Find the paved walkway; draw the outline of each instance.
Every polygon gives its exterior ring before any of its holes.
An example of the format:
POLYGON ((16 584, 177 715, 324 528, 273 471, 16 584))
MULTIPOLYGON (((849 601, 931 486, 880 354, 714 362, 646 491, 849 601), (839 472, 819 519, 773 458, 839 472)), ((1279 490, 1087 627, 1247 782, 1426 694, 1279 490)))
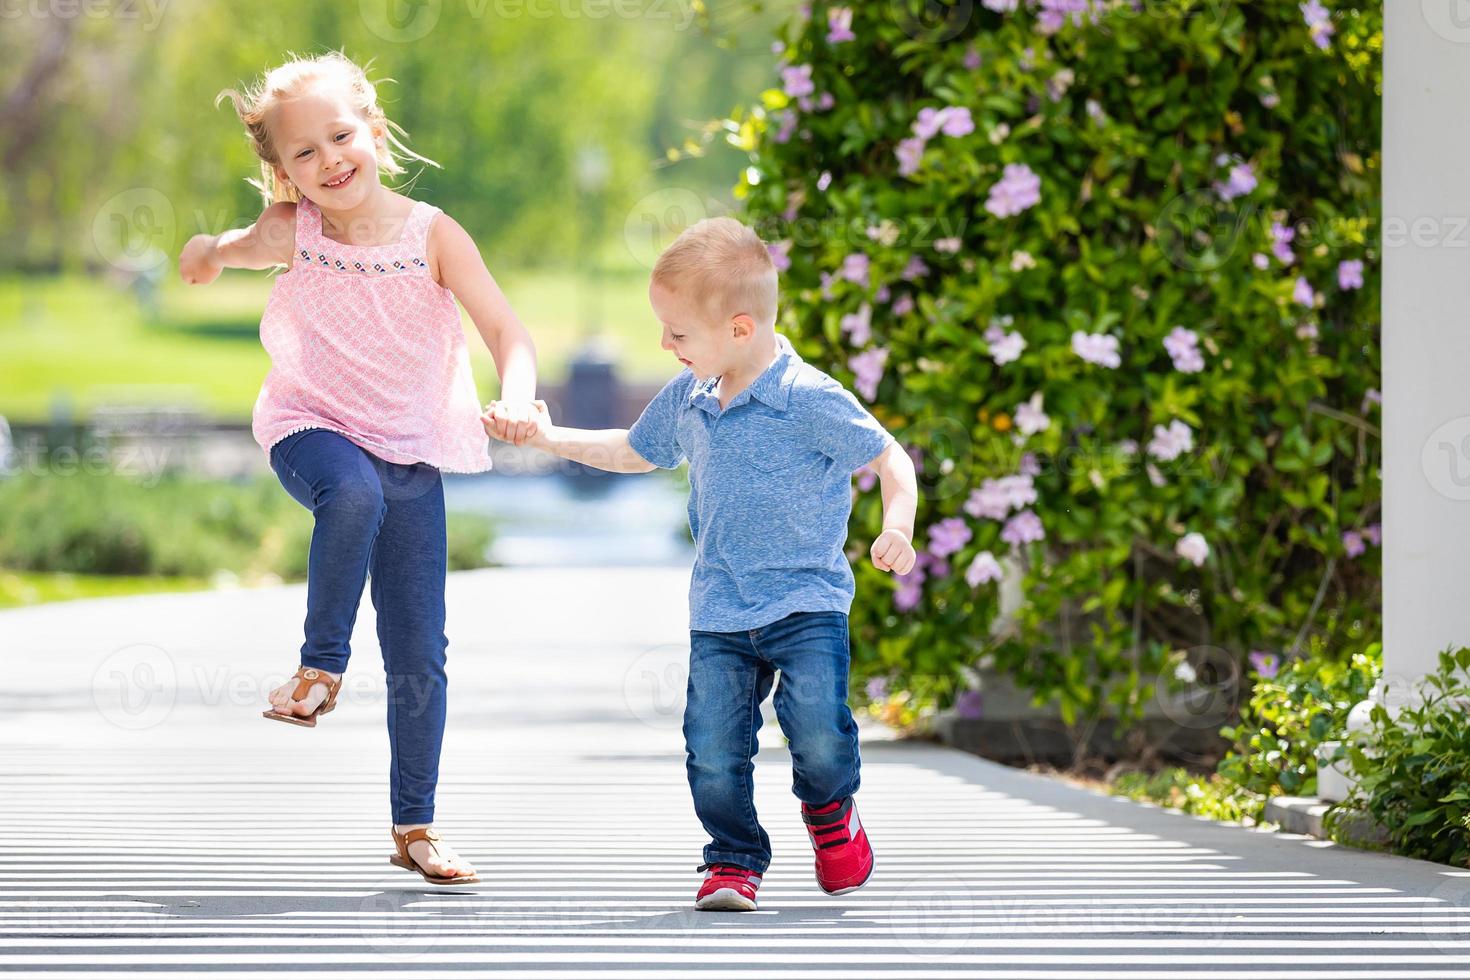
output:
POLYGON ((1201 821, 1102 796, 932 746, 872 738, 866 745, 862 807, 879 855, 878 872, 865 890, 834 900, 817 890, 774 723, 758 765, 758 802, 776 852, 758 914, 696 913, 689 908, 702 838, 685 790, 679 723, 685 672, 682 569, 484 571, 451 578, 451 718, 439 803, 439 826, 480 868, 485 885, 437 891, 389 865, 381 666, 366 609, 343 703, 313 731, 259 720, 262 694, 293 667, 304 596, 299 588, 87 602, 0 613, 0 648, 8 679, 0 690, 0 799, 9 833, 0 838, 0 975, 19 977, 257 976, 284 970, 346 976, 468 977, 495 970, 530 977, 1121 977, 1470 977, 1470 872, 1201 821))

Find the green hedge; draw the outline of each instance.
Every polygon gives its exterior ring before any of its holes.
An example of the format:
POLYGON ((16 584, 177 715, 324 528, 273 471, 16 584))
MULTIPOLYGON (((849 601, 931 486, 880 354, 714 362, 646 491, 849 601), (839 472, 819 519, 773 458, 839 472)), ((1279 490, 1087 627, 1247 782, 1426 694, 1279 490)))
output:
MULTIPOLYGON (((0 480, 0 568, 32 572, 207 578, 222 570, 247 579, 273 575, 288 580, 304 580, 312 525, 312 516, 268 477, 238 484, 171 474, 149 484, 118 475, 80 473, 68 476, 27 474, 0 480)), ((454 570, 484 567, 492 531, 485 519, 464 515, 449 515, 449 567, 454 570)))
MULTIPOLYGON (((1379 633, 1378 263, 1381 6, 1333 9, 1231 0, 1080 3, 1088 12, 1051 30, 1056 2, 986 3, 817 4, 785 29, 781 86, 726 123, 728 140, 750 154, 737 193, 783 268, 783 326, 807 358, 857 389, 919 459, 924 493, 919 519, 920 570, 897 582, 861 562, 853 623, 856 678, 945 702, 963 688, 967 670, 984 655, 1078 722, 1115 713, 1126 724, 1157 685, 1226 661, 1360 645, 1379 633), (1024 577, 1023 606, 1000 624, 997 571, 1012 563, 1024 577)), ((870 492, 854 507, 852 555, 858 560, 879 528, 880 502, 870 492)))

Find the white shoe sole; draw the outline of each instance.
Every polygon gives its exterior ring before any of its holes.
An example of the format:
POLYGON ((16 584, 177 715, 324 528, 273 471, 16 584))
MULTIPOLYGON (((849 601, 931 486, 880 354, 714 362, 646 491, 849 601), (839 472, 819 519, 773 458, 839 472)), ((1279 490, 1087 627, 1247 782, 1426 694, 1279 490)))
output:
POLYGON ((757 903, 753 900, 745 897, 734 889, 722 888, 696 901, 695 906, 698 911, 756 911, 757 903))

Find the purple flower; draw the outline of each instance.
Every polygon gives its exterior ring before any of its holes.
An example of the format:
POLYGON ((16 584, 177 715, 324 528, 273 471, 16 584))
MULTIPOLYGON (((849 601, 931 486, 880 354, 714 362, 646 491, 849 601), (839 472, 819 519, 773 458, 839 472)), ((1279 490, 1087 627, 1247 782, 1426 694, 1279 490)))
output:
POLYGON ((1284 264, 1291 264, 1296 259, 1289 245, 1295 238, 1295 229, 1276 222, 1271 227, 1272 250, 1278 261, 1284 264))
POLYGON ((810 95, 816 90, 811 76, 813 70, 811 65, 796 65, 781 69, 785 93, 792 98, 802 98, 810 95))
POLYGON ((1039 391, 1034 393, 1030 400, 1019 405, 1014 413, 1015 423, 1019 432, 1026 436, 1030 436, 1047 429, 1050 424, 1050 420, 1043 410, 1043 393, 1039 391))
POLYGON ((903 280, 912 282, 929 274, 930 269, 920 256, 914 255, 910 259, 900 276, 903 280))
POLYGON ((1327 50, 1331 45, 1331 38, 1336 31, 1330 20, 1330 12, 1317 0, 1310 0, 1299 5, 1313 41, 1320 50, 1327 50))
POLYGON ((1118 338, 1105 334, 1089 334, 1079 330, 1072 334, 1072 350, 1080 357, 1087 362, 1114 369, 1118 368, 1121 363, 1118 338))
POLYGON ((825 192, 832 183, 832 175, 830 171, 824 170, 819 176, 816 185, 818 192, 825 192))
POLYGON ((946 136, 958 138, 973 133, 975 127, 970 109, 963 107, 951 107, 944 111, 948 113, 942 122, 941 130, 946 136))
POLYGON ((798 117, 794 111, 787 109, 779 112, 780 125, 773 138, 777 143, 784 144, 788 142, 795 131, 798 124, 798 117))
POLYGON ((1068 21, 1079 25, 1087 18, 1095 21, 1097 14, 1094 8, 1094 0, 1034 0, 1042 7, 1038 19, 1038 29, 1044 34, 1052 34, 1061 29, 1068 21))
POLYGON ((1032 542, 1041 541, 1045 537, 1043 525, 1039 517, 1032 510, 1027 510, 1013 516, 1005 525, 1000 536, 1003 541, 1016 547, 1032 542))
POLYGON ((923 574, 917 567, 906 576, 897 576, 898 584, 894 592, 894 605, 896 610, 905 613, 911 611, 921 603, 923 594, 923 574))
POLYGON ((789 269, 791 265, 789 255, 792 245, 792 241, 788 239, 770 243, 767 247, 773 263, 778 272, 783 272, 789 269))
POLYGON ((865 687, 865 691, 867 698, 871 701, 881 701, 887 698, 888 690, 888 680, 884 677, 873 677, 868 680, 865 687))
POLYGON ((1378 522, 1362 528, 1362 536, 1375 547, 1381 546, 1381 526, 1378 522))
POLYGON ((899 176, 909 176, 919 170, 926 144, 924 140, 916 137, 899 141, 895 149, 895 154, 899 162, 899 176))
POLYGON ((1161 425, 1155 425, 1153 437, 1147 447, 1148 453, 1161 460, 1169 461, 1193 449, 1192 429, 1181 420, 1174 419, 1167 429, 1161 425))
POLYGON ((1366 548, 1362 535, 1358 532, 1351 530, 1343 533, 1342 542, 1348 558, 1355 558, 1363 554, 1366 548))
POLYGON ((983 702, 981 691, 968 688, 957 695, 954 705, 954 712, 960 719, 971 720, 979 719, 982 715, 983 702))
POLYGON ((1035 453, 1027 452, 1022 455, 1018 471, 1022 476, 1031 477, 1037 476, 1041 474, 1041 468, 1039 460, 1035 453))
POLYGON ((879 478, 877 473, 869 467, 865 466, 856 473, 856 482, 857 488, 860 493, 865 493, 871 490, 877 483, 879 478))
POLYGON ((1264 679, 1271 679, 1278 675, 1280 664, 1280 656, 1266 651, 1256 650, 1250 652, 1249 659, 1257 674, 1264 679))
POLYGON ((1296 281, 1293 296, 1294 301, 1299 304, 1310 308, 1316 304, 1317 295, 1306 278, 1299 276, 1296 281))
POLYGON ((982 66, 981 56, 977 48, 972 45, 966 51, 963 57, 962 62, 963 67, 970 71, 976 71, 982 66))
POLYGON ((1230 170, 1228 180, 1224 182, 1216 182, 1215 189, 1223 200, 1230 201, 1250 193, 1257 187, 1258 181, 1249 163, 1240 163, 1230 170))
POLYGON ((889 355, 888 349, 879 347, 864 351, 849 358, 848 365, 855 375, 855 386, 867 401, 872 402, 876 397, 877 387, 883 376, 885 363, 889 355))
POLYGON ((913 311, 915 307, 915 302, 912 295, 906 293, 901 295, 892 303, 891 310, 892 314, 896 317, 901 317, 905 316, 913 311))
POLYGON ((1365 395, 1360 411, 1366 414, 1369 404, 1382 404, 1382 395, 1377 389, 1369 388, 1365 395))
POLYGON ((1176 543, 1176 553, 1190 562, 1197 567, 1202 566, 1207 559, 1210 551, 1208 544, 1203 535, 1197 532, 1192 532, 1187 534, 1176 543))
POLYGON ((999 580, 1003 575, 1002 568, 992 553, 987 550, 975 556, 965 572, 965 579, 972 589, 991 581, 999 580))
POLYGON ((1338 282, 1341 290, 1354 290, 1362 288, 1364 281, 1363 277, 1364 263, 1360 260, 1345 260, 1339 263, 1338 272, 1338 282))
POLYGON ((840 325, 842 332, 848 335, 849 343, 853 346, 859 348, 865 347, 871 338, 871 308, 869 304, 863 303, 857 312, 845 315, 841 318, 840 325))
POLYGON ((1164 339, 1163 343, 1173 362, 1175 369, 1185 373, 1194 373, 1203 370, 1205 363, 1198 349, 1198 337, 1196 333, 1181 326, 1176 326, 1164 339))
POLYGON ((984 338, 989 346, 991 357, 998 366, 1017 360, 1027 345, 1025 340, 1019 332, 1006 332, 997 326, 987 328, 984 338))
POLYGON ((1002 179, 991 187, 985 207, 993 215, 1003 218, 1019 214, 1040 202, 1040 178, 1025 164, 1010 164, 1005 167, 1002 179))
POLYGON ((864 253, 859 252, 850 254, 845 257, 840 273, 841 277, 855 284, 866 287, 869 280, 870 258, 864 253))
POLYGON ((933 242, 934 251, 944 254, 957 254, 960 250, 962 246, 962 240, 957 235, 943 238, 937 239, 933 242))
POLYGON ((998 12, 1013 12, 1017 9, 1019 0, 982 0, 982 5, 988 9, 998 12))
POLYGON ((930 526, 928 533, 928 552, 936 558, 944 558, 960 550, 972 538, 972 531, 963 518, 951 517, 930 526))
POLYGON ((1269 265, 1269 258, 1263 253, 1257 253, 1253 254, 1252 261, 1256 269, 1261 270, 1267 269, 1269 265))
POLYGON ((853 13, 850 7, 835 7, 828 10, 828 20, 829 32, 826 39, 829 44, 837 44, 855 40, 856 36, 851 30, 851 25, 853 13))
POLYGON ((972 491, 962 508, 973 517, 995 520, 1004 520, 1012 508, 1019 510, 1036 502, 1037 496, 1031 473, 1022 473, 1017 475, 985 479, 980 488, 972 491))

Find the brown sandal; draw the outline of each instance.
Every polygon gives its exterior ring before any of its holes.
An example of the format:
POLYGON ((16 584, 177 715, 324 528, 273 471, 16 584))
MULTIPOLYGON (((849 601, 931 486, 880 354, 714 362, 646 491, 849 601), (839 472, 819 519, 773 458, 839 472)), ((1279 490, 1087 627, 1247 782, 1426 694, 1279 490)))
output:
POLYGON ((326 698, 311 714, 304 716, 280 713, 273 708, 262 713, 263 717, 306 727, 316 727, 317 716, 328 713, 334 709, 342 678, 333 679, 324 671, 317 669, 300 666, 294 675, 298 682, 292 694, 292 700, 300 701, 308 695, 312 686, 318 683, 325 684, 328 692, 326 698))
POLYGON ((409 855, 409 845, 419 840, 427 840, 432 848, 436 851, 440 836, 433 828, 417 828, 401 834, 390 828, 398 854, 389 857, 389 862, 398 867, 417 872, 427 881, 434 884, 464 884, 475 883, 480 880, 477 874, 473 873, 445 877, 431 874, 409 855))

